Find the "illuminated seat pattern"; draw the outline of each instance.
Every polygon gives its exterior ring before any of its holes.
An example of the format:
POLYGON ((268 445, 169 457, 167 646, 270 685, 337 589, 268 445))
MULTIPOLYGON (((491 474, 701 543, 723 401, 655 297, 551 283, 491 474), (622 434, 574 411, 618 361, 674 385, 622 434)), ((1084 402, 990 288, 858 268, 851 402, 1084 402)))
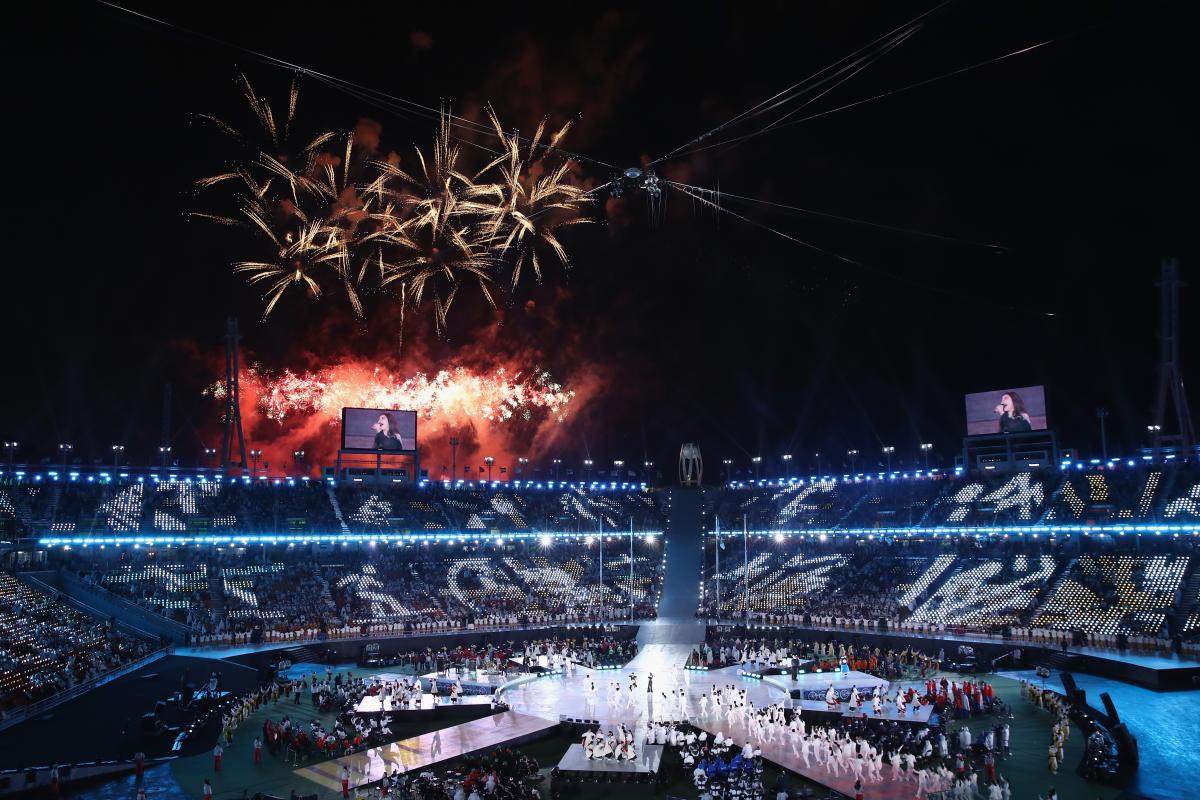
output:
POLYGON ((1165 507, 1163 516, 1169 520, 1200 520, 1200 481, 1189 487, 1183 495, 1168 502, 1165 507))
POLYGON ((193 564, 155 561, 136 564, 125 564, 102 575, 100 582, 102 586, 156 613, 182 621, 186 615, 186 611, 198 602, 197 595, 209 590, 208 565, 203 563, 193 564))
POLYGON ((939 626, 989 627, 1015 624, 1033 604, 1056 569, 1056 560, 1050 556, 1033 556, 1017 555, 1010 564, 1002 559, 963 559, 956 572, 908 617, 906 623, 939 626))
POLYGON ((1095 555, 1087 554, 1080 557, 1075 567, 1031 621, 1031 627, 1064 630, 1077 630, 1097 634, 1158 635, 1162 629, 1188 566, 1188 556, 1171 556, 1095 555))
MULTIPOLYGON (((803 598, 823 590, 830 584, 830 576, 833 571, 846 565, 847 557, 841 554, 813 555, 793 554, 781 548, 769 546, 750 556, 749 560, 732 558, 733 566, 727 568, 722 563, 720 608, 723 613, 745 611, 748 593, 750 611, 774 614, 793 613, 803 606, 803 598)), ((737 548, 733 548, 731 554, 736 554, 737 548)))

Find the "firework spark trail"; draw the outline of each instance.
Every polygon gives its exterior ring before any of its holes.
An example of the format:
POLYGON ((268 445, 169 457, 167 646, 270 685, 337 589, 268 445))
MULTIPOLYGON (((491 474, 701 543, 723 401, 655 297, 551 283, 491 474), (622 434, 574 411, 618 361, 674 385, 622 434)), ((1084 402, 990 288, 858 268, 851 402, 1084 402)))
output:
POLYGON ((361 155, 351 134, 344 137, 344 148, 330 149, 341 138, 324 132, 295 153, 288 153, 298 97, 294 83, 281 121, 243 76, 240 83, 259 132, 245 136, 224 120, 203 117, 254 154, 242 164, 196 182, 199 190, 225 185, 236 187, 238 214, 196 213, 195 217, 248 229, 264 240, 269 255, 237 261, 234 270, 247 276, 249 284, 265 286, 263 320, 267 319, 285 294, 296 288, 319 300, 330 280, 341 287, 356 316, 364 318, 363 292, 382 298, 396 316, 402 348, 406 313, 429 304, 439 337, 447 332, 451 307, 464 286, 474 286, 492 308, 497 308, 495 277, 511 265, 510 293, 516 290, 523 271, 529 269, 542 281, 542 249, 566 267, 570 260, 557 232, 566 226, 589 221, 581 213, 593 195, 572 184, 574 163, 559 148, 570 123, 543 141, 544 121, 532 141, 504 132, 493 110, 488 109, 489 122, 505 147, 473 175, 462 163, 459 144, 451 135, 452 116, 444 111, 429 154, 415 147, 414 169, 406 169, 395 154, 383 160, 361 155))
MULTIPOLYGON (((287 369, 275 376, 257 367, 248 368, 241 382, 257 399, 258 410, 267 418, 279 423, 294 417, 317 415, 336 425, 345 406, 413 410, 423 419, 439 425, 498 424, 544 416, 563 423, 576 393, 556 382, 549 372, 535 368, 527 375, 501 367, 489 372, 474 372, 462 366, 429 374, 421 372, 402 380, 383 368, 346 364, 313 371, 295 372, 287 369)), ((219 399, 226 392, 223 383, 216 383, 206 393, 219 399)))
POLYGON ((346 136, 344 148, 338 153, 324 149, 338 138, 331 131, 320 134, 293 153, 290 140, 298 96, 298 84, 293 81, 282 123, 278 122, 269 102, 258 95, 244 74, 238 79, 257 126, 256 133, 244 134, 225 121, 208 115, 199 115, 253 155, 233 170, 202 178, 195 184, 199 190, 230 184, 236 188, 237 215, 195 214, 191 216, 251 230, 267 242, 269 257, 237 261, 234 272, 245 273, 251 286, 266 282, 262 320, 266 320, 287 291, 295 286, 320 299, 323 277, 329 273, 345 290, 347 299, 357 316, 362 316, 362 304, 350 274, 350 246, 358 225, 368 212, 349 183, 349 163, 354 144, 353 136, 346 136))
POLYGON ((555 153, 572 125, 567 122, 543 144, 542 137, 545 132, 545 119, 537 128, 523 156, 520 136, 505 133, 494 110, 489 106, 485 111, 507 152, 491 163, 498 167, 502 176, 500 201, 495 208, 490 229, 493 244, 501 254, 514 252, 510 286, 516 288, 526 265, 532 269, 539 284, 542 280, 542 268, 538 253, 539 247, 549 250, 565 268, 570 266, 568 254, 556 235, 565 226, 590 223, 590 219, 579 214, 583 204, 592 200, 591 195, 569 181, 572 161, 564 161, 555 168, 546 162, 555 153))

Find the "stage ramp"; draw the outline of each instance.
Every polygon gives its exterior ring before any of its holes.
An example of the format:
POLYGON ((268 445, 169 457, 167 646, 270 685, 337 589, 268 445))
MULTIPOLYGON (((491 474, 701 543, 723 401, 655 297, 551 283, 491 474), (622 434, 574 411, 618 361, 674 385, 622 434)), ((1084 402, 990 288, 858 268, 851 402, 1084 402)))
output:
POLYGON ((666 514, 666 570, 661 601, 659 607, 659 620, 665 622, 694 623, 699 602, 699 592, 704 560, 703 541, 706 499, 704 488, 674 487, 664 491, 664 510, 666 514))

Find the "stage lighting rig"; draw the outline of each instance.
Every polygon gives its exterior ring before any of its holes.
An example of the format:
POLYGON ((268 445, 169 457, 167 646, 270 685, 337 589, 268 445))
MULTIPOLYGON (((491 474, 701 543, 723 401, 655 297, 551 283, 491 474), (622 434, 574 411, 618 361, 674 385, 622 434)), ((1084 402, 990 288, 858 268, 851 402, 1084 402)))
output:
POLYGON ((619 197, 637 191, 642 191, 650 197, 657 200, 661 195, 662 189, 655 172, 651 169, 644 170, 637 167, 631 167, 622 171, 614 173, 609 184, 611 197, 619 197))

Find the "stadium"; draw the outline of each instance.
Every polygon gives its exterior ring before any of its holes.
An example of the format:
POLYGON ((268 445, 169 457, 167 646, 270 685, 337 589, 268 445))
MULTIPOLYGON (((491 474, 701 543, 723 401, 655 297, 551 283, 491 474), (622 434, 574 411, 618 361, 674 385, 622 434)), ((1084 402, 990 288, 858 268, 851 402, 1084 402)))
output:
POLYGON ((1200 763, 1200 447, 1185 386, 1197 333, 1185 156, 1195 128, 1173 113, 1186 98, 1184 27, 1168 5, 1016 4, 1000 19, 965 5, 826 4, 794 10, 803 32, 766 9, 590 9, 557 21, 511 9, 367 9, 333 40, 292 9, 126 8, 99 1, 65 22, 28 15, 28 34, 53 59, 21 92, 31 119, 49 120, 84 72, 101 84, 58 124, 29 125, 20 183, 36 193, 12 269, 0 464, 0 797, 504 800, 653 797, 669 800, 1093 800, 1186 799, 1200 763))

